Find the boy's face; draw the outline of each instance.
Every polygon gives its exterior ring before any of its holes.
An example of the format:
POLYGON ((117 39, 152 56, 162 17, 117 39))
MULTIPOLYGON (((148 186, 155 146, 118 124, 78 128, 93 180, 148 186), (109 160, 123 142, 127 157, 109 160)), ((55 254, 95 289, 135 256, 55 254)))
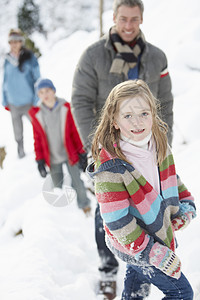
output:
POLYGON ((41 88, 38 92, 38 97, 41 99, 42 103, 43 103, 48 107, 52 108, 54 106, 56 99, 55 95, 55 91, 53 89, 49 88, 41 88))

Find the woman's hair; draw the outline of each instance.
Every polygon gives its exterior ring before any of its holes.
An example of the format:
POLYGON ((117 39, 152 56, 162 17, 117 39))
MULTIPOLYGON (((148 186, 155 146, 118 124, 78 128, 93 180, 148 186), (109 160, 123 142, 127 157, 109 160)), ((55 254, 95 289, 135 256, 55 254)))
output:
POLYGON ((19 56, 18 61, 19 62, 18 67, 21 72, 23 72, 23 66, 24 62, 31 59, 32 55, 32 51, 28 49, 24 46, 25 40, 25 38, 23 32, 18 28, 14 29, 10 29, 8 36, 8 40, 9 42, 14 40, 15 41, 21 41, 22 43, 19 56))
POLYGON ((19 41, 24 42, 24 35, 22 31, 20 31, 22 30, 18 28, 14 29, 13 28, 11 29, 10 30, 8 34, 8 41, 14 40, 18 40, 19 41))
POLYGON ((153 95, 150 90, 148 86, 144 81, 140 80, 129 80, 121 83, 115 86, 111 91, 106 101, 102 110, 98 125, 94 134, 92 146, 92 154, 95 160, 99 159, 100 148, 103 148, 109 152, 113 156, 121 159, 127 161, 126 157, 125 157, 120 148, 120 130, 115 128, 114 124, 116 116, 119 111, 119 107, 121 102, 126 99, 130 98, 131 99, 137 96, 141 97, 149 104, 152 117, 152 135, 154 139, 156 144, 157 154, 157 161, 160 166, 165 157, 167 148, 167 137, 166 135, 168 127, 166 123, 162 121, 158 115, 157 111, 158 105, 158 101, 153 95))

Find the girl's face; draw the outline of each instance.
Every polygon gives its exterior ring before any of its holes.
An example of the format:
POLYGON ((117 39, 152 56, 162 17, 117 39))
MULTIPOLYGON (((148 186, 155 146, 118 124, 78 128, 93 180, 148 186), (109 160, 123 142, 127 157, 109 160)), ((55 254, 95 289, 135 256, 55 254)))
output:
POLYGON ((134 141, 140 141, 147 137, 151 131, 153 122, 152 119, 152 115, 149 104, 145 99, 138 95, 138 96, 131 98, 126 99, 121 102, 119 106, 119 110, 115 118, 114 127, 117 129, 119 129, 122 135, 134 141))

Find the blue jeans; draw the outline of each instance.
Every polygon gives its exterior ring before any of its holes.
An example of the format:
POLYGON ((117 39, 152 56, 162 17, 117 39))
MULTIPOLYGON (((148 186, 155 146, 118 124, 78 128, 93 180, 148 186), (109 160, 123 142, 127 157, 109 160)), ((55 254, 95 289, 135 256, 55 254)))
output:
POLYGON ((96 208, 95 215, 95 236, 99 257, 100 257, 101 265, 99 268, 100 273, 102 274, 102 278, 107 278, 111 277, 112 279, 112 276, 117 274, 119 264, 114 255, 109 249, 106 244, 105 239, 105 233, 103 225, 103 221, 100 212, 99 204, 98 203, 96 208))
POLYGON ((173 300, 177 299, 188 300, 193 300, 193 291, 191 286, 185 276, 181 272, 181 277, 177 280, 166 275, 155 267, 141 267, 133 265, 127 265, 126 275, 124 282, 124 289, 122 293, 122 300, 143 299, 149 295, 150 289, 151 284, 155 285, 158 289, 162 291, 165 296, 163 299, 169 299, 173 300))
MULTIPOLYGON (((90 206, 90 201, 86 194, 86 189, 80 177, 80 171, 77 164, 76 164, 72 166, 67 161, 64 162, 66 165, 69 173, 71 177, 71 185, 75 190, 77 195, 77 199, 78 207, 82 209, 88 206, 90 206)), ((59 163, 61 164, 52 164, 50 168, 50 172, 53 183, 55 187, 57 187, 62 188, 64 176, 62 167, 63 163, 59 163)))

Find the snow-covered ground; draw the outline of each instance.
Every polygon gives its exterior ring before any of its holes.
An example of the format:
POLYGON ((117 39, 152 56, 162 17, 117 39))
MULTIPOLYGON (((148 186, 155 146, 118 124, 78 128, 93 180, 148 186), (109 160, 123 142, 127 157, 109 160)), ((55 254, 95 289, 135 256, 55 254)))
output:
MULTIPOLYGON (((32 128, 28 120, 24 119, 25 143, 26 157, 21 160, 17 159, 16 145, 14 140, 9 112, 0 107, 0 145, 6 145, 7 155, 4 164, 4 169, 0 171, 0 300, 96 300, 95 290, 98 279, 98 269, 99 259, 97 254, 94 236, 94 212, 96 204, 95 198, 88 192, 92 202, 92 215, 87 217, 79 210, 75 201, 65 207, 58 207, 51 205, 46 201, 43 193, 46 180, 40 177, 34 158, 32 128), (23 234, 15 235, 22 229, 23 234)), ((200 225, 199 213, 200 199, 198 187, 200 164, 199 154, 200 148, 200 100, 200 62, 199 58, 200 46, 200 30, 199 11, 200 5, 198 0, 193 0, 191 5, 185 0, 145 0, 144 23, 142 27, 147 40, 163 49, 167 55, 173 85, 174 103, 174 116, 175 120, 173 149, 177 171, 188 188, 195 197, 198 215, 191 225, 182 232, 177 233, 179 246, 176 252, 181 259, 183 271, 191 283, 195 292, 195 299, 200 300, 200 236, 198 232, 200 225)), ((47 77, 53 80, 57 89, 57 95, 70 101, 72 79, 75 66, 84 48, 98 39, 98 31, 87 32, 80 30, 53 45, 52 40, 45 41, 41 36, 35 35, 35 40, 44 54, 39 60, 43 77, 47 77)), ((118 275, 118 294, 119 300, 122 289, 125 264, 120 261, 120 269, 118 275)), ((105 32, 112 24, 112 11, 107 11, 104 16, 105 24, 105 32)), ((153 286, 149 300, 157 300, 162 298, 162 293, 153 286)), ((86 185, 90 184, 89 179, 83 174, 86 185)))

